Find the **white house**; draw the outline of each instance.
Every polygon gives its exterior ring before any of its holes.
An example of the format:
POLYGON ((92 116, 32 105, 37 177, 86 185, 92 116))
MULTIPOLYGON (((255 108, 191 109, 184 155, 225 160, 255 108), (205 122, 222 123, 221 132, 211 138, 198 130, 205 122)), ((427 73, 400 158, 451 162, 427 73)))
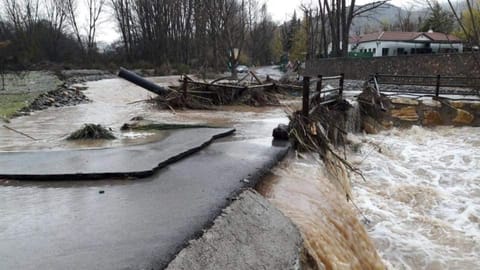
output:
POLYGON ((417 54, 436 53, 463 52, 463 44, 461 40, 455 36, 431 31, 427 32, 380 32, 368 34, 362 36, 350 37, 349 52, 354 53, 371 53, 374 57, 385 56, 391 56, 417 54))

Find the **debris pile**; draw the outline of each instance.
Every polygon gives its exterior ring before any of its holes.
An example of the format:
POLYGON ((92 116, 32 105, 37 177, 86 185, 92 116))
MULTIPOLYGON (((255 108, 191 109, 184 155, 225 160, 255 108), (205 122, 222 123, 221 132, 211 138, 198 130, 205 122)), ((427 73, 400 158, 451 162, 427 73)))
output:
POLYGON ((57 107, 70 106, 77 105, 83 103, 90 102, 83 92, 76 88, 71 88, 61 87, 61 88, 41 94, 28 106, 21 110, 22 112, 26 113, 38 110, 44 110, 50 107, 57 107))
POLYGON ((268 106, 276 106, 280 105, 280 102, 275 92, 271 90, 267 90, 253 89, 254 90, 247 91, 244 93, 240 99, 240 103, 251 106, 255 107, 268 106))
POLYGON ((351 199, 351 189, 349 177, 349 172, 356 173, 363 177, 360 171, 347 161, 345 152, 342 154, 340 148, 347 143, 347 132, 345 131, 346 119, 345 114, 348 109, 344 101, 330 106, 317 106, 310 114, 308 118, 304 117, 301 112, 294 112, 290 114, 290 118, 289 133, 297 148, 301 151, 308 151, 318 153, 320 157, 324 162, 328 171, 337 181, 336 183, 346 195, 347 200, 351 199))
POLYGON ((116 138, 110 130, 98 124, 85 124, 82 128, 78 130, 73 133, 68 137, 67 136, 67 140, 101 140, 99 139, 107 140, 111 140, 116 139, 116 138))
POLYGON ((205 81, 194 80, 187 75, 183 75, 180 81, 181 85, 178 87, 161 87, 143 78, 139 75, 122 67, 117 75, 158 95, 154 100, 162 109, 169 109, 173 111, 178 108, 199 109, 213 109, 217 106, 223 105, 242 104, 253 106, 272 106, 280 104, 278 97, 279 93, 275 83, 268 79, 264 82, 252 71, 240 79, 229 77, 225 77, 210 81, 205 81))
POLYGON ((163 109, 174 109, 181 108, 207 110, 215 109, 215 106, 241 104, 257 107, 266 106, 278 106, 280 103, 276 93, 271 85, 264 87, 260 87, 261 85, 253 87, 235 85, 233 84, 207 84, 195 85, 195 82, 191 82, 196 86, 187 90, 187 94, 181 92, 181 89, 175 89, 168 94, 157 97, 154 101, 163 109))

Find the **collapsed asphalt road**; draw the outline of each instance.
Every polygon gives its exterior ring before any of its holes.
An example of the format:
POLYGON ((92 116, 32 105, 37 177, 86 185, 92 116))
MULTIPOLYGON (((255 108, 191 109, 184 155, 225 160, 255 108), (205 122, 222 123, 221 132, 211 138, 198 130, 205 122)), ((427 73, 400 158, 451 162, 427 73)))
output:
POLYGON ((194 128, 169 131, 163 139, 153 143, 130 146, 119 148, 89 149, 84 150, 50 151, 6 152, 0 152, 0 178, 36 180, 74 180, 115 177, 142 177, 152 175, 156 169, 161 168, 186 156, 195 152, 211 143, 215 139, 225 137, 233 134, 235 130, 224 128, 194 128))
POLYGON ((288 144, 268 145, 257 140, 216 142, 192 156, 164 168, 150 177, 140 180, 109 180, 74 182, 21 182, 11 181, 1 187, 0 198, 2 205, 0 209, 0 269, 163 269, 189 240, 199 235, 229 203, 229 199, 244 188, 254 186, 263 173, 267 172, 288 150, 288 144))

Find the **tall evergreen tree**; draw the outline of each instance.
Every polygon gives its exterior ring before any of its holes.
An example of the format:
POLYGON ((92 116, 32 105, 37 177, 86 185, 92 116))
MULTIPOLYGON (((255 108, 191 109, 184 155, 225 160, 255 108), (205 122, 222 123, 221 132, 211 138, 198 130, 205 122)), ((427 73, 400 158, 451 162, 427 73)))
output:
POLYGON ((431 7, 431 14, 426 19, 421 26, 420 31, 425 32, 432 30, 436 32, 446 33, 446 34, 450 33, 454 30, 455 24, 455 20, 453 14, 442 7, 438 1, 435 1, 431 7))

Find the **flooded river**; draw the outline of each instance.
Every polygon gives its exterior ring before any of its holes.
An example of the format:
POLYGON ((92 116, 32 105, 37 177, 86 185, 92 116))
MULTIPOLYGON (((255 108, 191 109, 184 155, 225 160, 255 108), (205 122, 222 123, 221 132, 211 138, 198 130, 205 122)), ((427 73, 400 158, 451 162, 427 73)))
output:
MULTIPOLYGON (((351 139, 356 145, 349 155, 350 160, 364 171, 367 182, 353 178, 354 201, 370 222, 365 225, 359 212, 337 189, 316 157, 293 154, 272 171, 258 190, 297 224, 305 238, 306 246, 311 256, 308 260, 310 265, 330 269, 383 269, 385 263, 389 269, 478 269, 480 259, 480 128, 449 128, 425 129, 416 127, 408 130, 394 130, 377 135, 354 135, 351 139)), ((54 108, 13 119, 9 126, 35 137, 35 141, 0 127, 0 151, 83 148, 88 147, 114 147, 144 143, 160 139, 167 134, 160 132, 119 132, 120 126, 137 116, 164 123, 197 123, 236 127, 237 133, 229 140, 255 140, 262 144, 271 144, 271 131, 278 123, 289 123, 283 107, 251 108, 240 106, 228 106, 216 111, 157 111, 152 104, 138 101, 149 99, 154 95, 119 78, 88 83, 85 93, 94 102, 72 107, 54 108), (85 123, 98 123, 111 128, 120 140, 93 144, 84 142, 76 143, 64 141, 66 135, 80 127, 85 123)), ((12 203, 1 209, 0 230, 13 240, 23 229, 10 226, 10 221, 25 218, 25 224, 30 224, 27 211, 49 211, 52 204, 57 210, 56 219, 71 219, 71 208, 79 206, 75 193, 81 194, 81 201, 86 201, 92 207, 97 199, 96 189, 109 186, 124 190, 138 188, 146 183, 104 180, 99 182, 66 183, 49 183, 45 185, 0 182, 1 199, 12 203), (66 198, 59 207, 54 201, 59 198, 66 198), (18 205, 31 205, 21 212, 18 205)), ((158 83, 171 84, 177 81, 178 77, 153 78, 158 83)), ((34 243, 41 250, 42 241, 34 243)))
MULTIPOLYGON (((99 81, 87 83, 88 89, 84 92, 93 102, 69 107, 53 108, 43 111, 38 111, 26 116, 12 119, 8 126, 31 136, 37 140, 26 137, 5 128, 0 128, 0 151, 45 150, 115 147, 152 142, 160 139, 165 136, 167 132, 156 131, 121 132, 120 127, 134 117, 141 116, 146 119, 164 123, 181 123, 206 124, 220 126, 232 126, 238 129, 234 139, 245 139, 266 138, 269 144, 272 129, 279 123, 288 123, 283 107, 261 108, 251 108, 243 106, 228 106, 210 111, 185 111, 179 110, 174 113, 170 111, 156 109, 154 104, 144 101, 152 98, 156 95, 121 79, 109 79, 99 81), (87 141, 65 141, 66 137, 86 123, 101 124, 111 129, 119 140, 91 142, 87 141)), ((156 83, 164 86, 178 84, 179 76, 150 78, 156 83)))
POLYGON ((464 128, 442 127, 431 129, 414 127, 406 130, 393 130, 376 135, 356 136, 351 140, 358 142, 356 153, 351 153, 352 162, 361 168, 367 179, 366 183, 358 178, 354 180, 354 199, 371 222, 366 228, 373 239, 383 258, 390 264, 392 269, 479 269, 480 263, 480 128, 462 127, 464 128))

